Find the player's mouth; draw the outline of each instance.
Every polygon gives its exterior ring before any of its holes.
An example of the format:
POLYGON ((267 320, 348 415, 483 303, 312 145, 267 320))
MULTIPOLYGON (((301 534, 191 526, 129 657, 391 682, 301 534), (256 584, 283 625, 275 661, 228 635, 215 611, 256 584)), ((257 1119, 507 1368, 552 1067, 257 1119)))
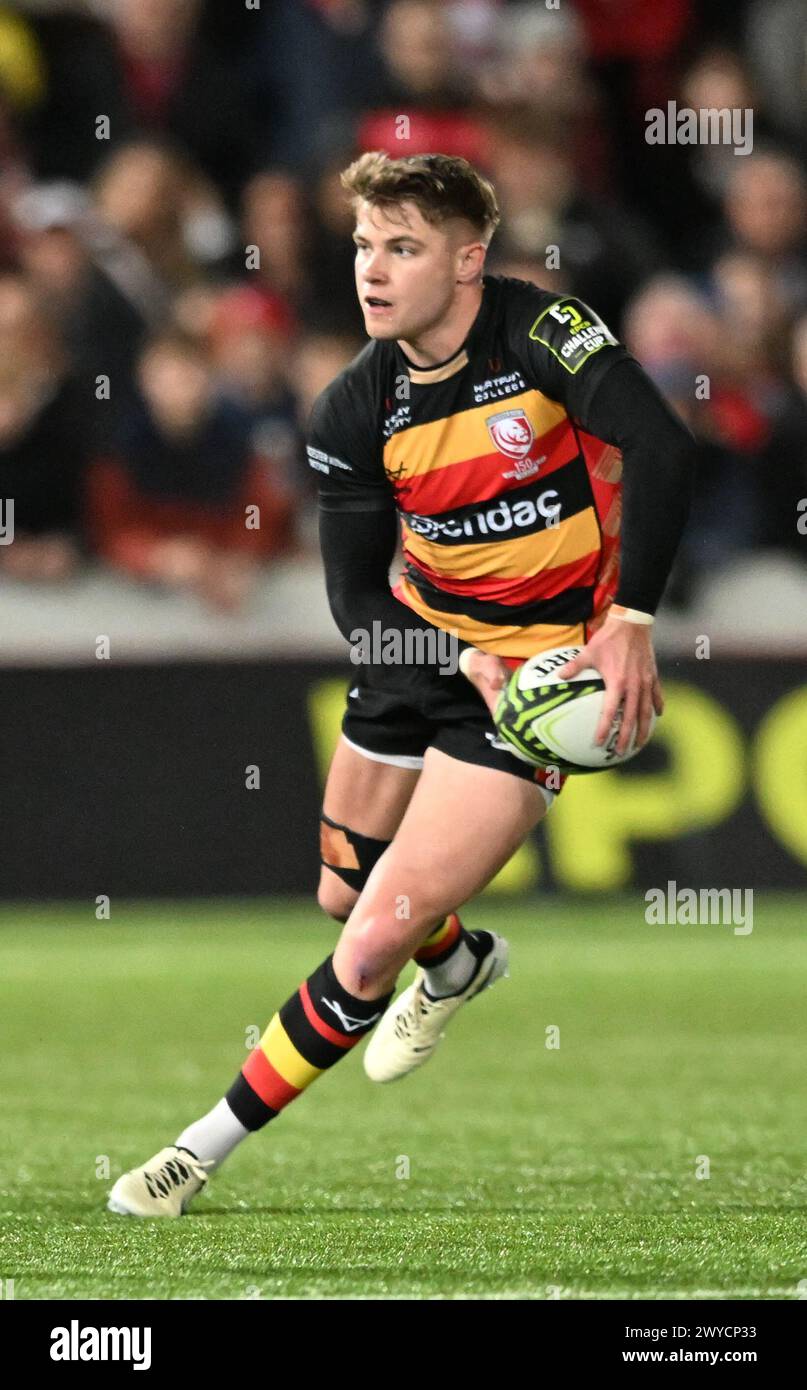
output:
POLYGON ((390 311, 393 307, 391 302, 376 296, 366 296, 364 300, 365 306, 368 313, 373 316, 380 316, 390 311))

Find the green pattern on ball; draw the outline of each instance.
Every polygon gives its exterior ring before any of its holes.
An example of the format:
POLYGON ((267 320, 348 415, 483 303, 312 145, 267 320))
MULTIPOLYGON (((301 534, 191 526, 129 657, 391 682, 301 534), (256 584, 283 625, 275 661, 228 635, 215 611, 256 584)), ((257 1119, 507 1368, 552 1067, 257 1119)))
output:
POLYGON ((557 768, 561 772, 587 771, 577 765, 564 760, 544 743, 534 727, 534 722, 538 717, 575 699, 594 693, 600 688, 598 684, 590 684, 580 688, 573 687, 566 681, 529 690, 519 689, 518 682, 521 672, 520 668, 512 673, 495 712, 494 721, 499 736, 526 759, 537 766, 557 768))
POLYGON ((566 689, 557 694, 553 699, 545 698, 538 707, 533 707, 515 716, 510 725, 516 733, 521 733, 522 729, 539 715, 567 702, 574 697, 574 693, 566 689))

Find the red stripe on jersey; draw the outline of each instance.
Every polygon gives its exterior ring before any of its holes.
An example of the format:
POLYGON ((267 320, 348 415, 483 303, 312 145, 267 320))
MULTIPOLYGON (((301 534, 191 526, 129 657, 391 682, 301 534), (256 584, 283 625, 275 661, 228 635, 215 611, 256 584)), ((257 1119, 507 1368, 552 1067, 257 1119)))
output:
POLYGON ((242 1074, 251 1088, 264 1103, 275 1110, 279 1110, 300 1094, 300 1090, 289 1084, 270 1063, 261 1046, 253 1050, 242 1069, 242 1074))
POLYGON ((449 579, 437 571, 410 556, 404 547, 404 558, 433 585, 445 592, 475 600, 494 602, 516 607, 554 596, 568 588, 575 588, 593 584, 597 576, 602 553, 597 549, 577 560, 542 570, 540 574, 522 579, 510 578, 497 578, 457 580, 449 579))
POLYGON ((572 460, 579 452, 577 441, 567 419, 533 443, 531 452, 536 460, 546 455, 538 471, 529 475, 506 477, 507 473, 518 473, 516 461, 508 459, 499 451, 435 468, 394 485, 397 504, 404 510, 417 512, 422 515, 432 515, 465 505, 487 501, 533 482, 536 477, 543 478, 572 460))
POLYGON ((305 1014, 312 1027, 326 1040, 346 1050, 362 1039, 355 1036, 349 1037, 333 1028, 318 1015, 313 1005, 306 980, 299 986, 299 992, 305 1014))
POLYGON ((594 613, 598 614, 613 600, 619 583, 622 497, 621 472, 621 454, 610 445, 581 430, 579 435, 584 461, 588 472, 601 532, 602 548, 594 598, 594 613))

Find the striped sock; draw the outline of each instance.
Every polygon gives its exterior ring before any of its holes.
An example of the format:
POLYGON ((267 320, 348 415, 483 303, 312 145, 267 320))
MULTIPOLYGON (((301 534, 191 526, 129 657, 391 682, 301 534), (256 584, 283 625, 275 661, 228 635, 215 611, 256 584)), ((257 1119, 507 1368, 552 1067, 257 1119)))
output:
POLYGON ((413 955, 414 961, 425 969, 438 965, 452 954, 465 931, 456 913, 451 913, 435 928, 413 955))
POLYGON ((358 1043, 380 1019, 392 997, 392 991, 379 999, 365 1000, 352 996, 337 980, 330 955, 299 988, 273 1017, 264 1034, 226 1095, 226 1102, 238 1123, 250 1132, 258 1130, 358 1043))
POLYGON ((424 984, 427 995, 432 998, 438 998, 461 992, 470 983, 481 961, 493 945, 490 934, 484 931, 470 933, 462 925, 457 914, 452 912, 429 936, 412 958, 425 970, 424 984))

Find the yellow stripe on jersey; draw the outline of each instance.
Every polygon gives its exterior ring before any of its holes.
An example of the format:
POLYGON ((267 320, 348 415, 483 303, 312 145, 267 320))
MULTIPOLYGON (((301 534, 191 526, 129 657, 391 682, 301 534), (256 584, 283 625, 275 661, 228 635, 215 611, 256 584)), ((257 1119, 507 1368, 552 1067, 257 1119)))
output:
POLYGON ((436 421, 410 427, 392 437, 385 446, 383 456, 385 468, 394 472, 398 482, 497 451, 485 422, 500 411, 521 408, 530 420, 537 441, 565 419, 568 415, 563 407, 536 390, 529 390, 496 402, 488 402, 436 421))
POLYGON ((415 561, 420 561, 448 579, 471 579, 491 575, 503 578, 527 578, 549 569, 578 560, 600 548, 600 532, 594 508, 590 507, 541 532, 513 539, 463 545, 446 545, 426 540, 402 523, 403 540, 407 550, 415 561))
POLYGON ((585 641, 585 629, 582 623, 571 625, 537 624, 522 626, 491 625, 478 622, 464 614, 446 613, 432 608, 425 603, 411 583, 404 578, 401 582, 401 593, 416 612, 443 630, 456 632, 460 640, 469 642, 482 650, 509 657, 526 659, 533 655, 555 647, 571 645, 582 646, 585 641))

